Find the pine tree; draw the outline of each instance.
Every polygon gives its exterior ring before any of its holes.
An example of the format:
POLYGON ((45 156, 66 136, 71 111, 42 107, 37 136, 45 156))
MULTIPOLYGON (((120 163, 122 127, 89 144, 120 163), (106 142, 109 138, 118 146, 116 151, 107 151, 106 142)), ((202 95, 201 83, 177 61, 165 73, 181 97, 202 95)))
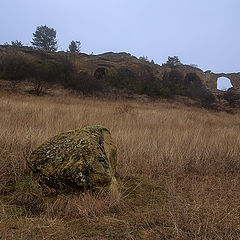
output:
POLYGON ((79 41, 74 41, 72 40, 69 46, 69 51, 72 52, 80 52, 81 48, 81 42, 79 41))
POLYGON ((178 56, 176 56, 170 57, 169 55, 167 62, 164 64, 172 67, 183 65, 182 64, 180 60, 179 60, 178 56))
POLYGON ((15 40, 16 41, 11 41, 11 45, 17 47, 22 47, 23 45, 21 41, 15 40))
POLYGON ((43 26, 38 26, 35 32, 36 33, 33 33, 32 45, 36 47, 35 48, 47 51, 56 51, 57 49, 56 31, 52 28, 50 28, 45 25, 43 26))

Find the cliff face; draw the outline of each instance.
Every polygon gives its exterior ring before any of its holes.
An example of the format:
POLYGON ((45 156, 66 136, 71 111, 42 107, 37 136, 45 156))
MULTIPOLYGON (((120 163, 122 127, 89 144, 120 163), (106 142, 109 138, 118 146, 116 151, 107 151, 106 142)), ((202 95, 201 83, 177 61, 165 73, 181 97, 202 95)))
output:
POLYGON ((240 88, 240 73, 214 73, 210 71, 203 72, 201 69, 195 68, 188 65, 181 65, 177 67, 173 68, 165 65, 161 66, 157 64, 151 63, 146 61, 142 61, 128 53, 113 53, 111 52, 98 55, 89 55, 81 53, 51 52, 45 52, 37 50, 27 47, 21 47, 15 48, 11 46, 0 46, 0 61, 2 56, 11 53, 16 53, 24 55, 36 60, 41 58, 52 59, 57 61, 59 57, 65 57, 69 58, 73 60, 79 72, 85 71, 91 74, 91 75, 103 77, 105 74, 110 73, 119 69, 124 68, 128 69, 138 75, 142 75, 147 72, 149 72, 155 77, 161 80, 164 74, 173 70, 177 70, 181 72, 184 77, 189 73, 195 73, 201 80, 202 84, 206 87, 211 90, 217 90, 217 79, 220 77, 225 77, 229 78, 234 88, 240 88))

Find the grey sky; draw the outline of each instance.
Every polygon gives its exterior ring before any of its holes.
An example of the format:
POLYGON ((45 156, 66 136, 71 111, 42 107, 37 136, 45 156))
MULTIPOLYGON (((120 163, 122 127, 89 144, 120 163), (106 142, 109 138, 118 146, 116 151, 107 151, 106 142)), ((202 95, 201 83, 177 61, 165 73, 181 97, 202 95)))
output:
POLYGON ((46 25, 54 28, 57 32, 59 50, 66 50, 71 40, 80 40, 82 44, 82 52, 97 54, 110 51, 117 52, 128 52, 138 57, 144 55, 160 64, 166 61, 168 56, 177 55, 184 64, 197 64, 201 69, 206 70, 210 69, 214 72, 240 72, 240 13, 240 0, 117 0, 43 0, 39 1, 29 0, 1 0, 0 29, 0 44, 14 40, 20 40, 25 44, 30 44, 33 33, 39 25, 46 25))

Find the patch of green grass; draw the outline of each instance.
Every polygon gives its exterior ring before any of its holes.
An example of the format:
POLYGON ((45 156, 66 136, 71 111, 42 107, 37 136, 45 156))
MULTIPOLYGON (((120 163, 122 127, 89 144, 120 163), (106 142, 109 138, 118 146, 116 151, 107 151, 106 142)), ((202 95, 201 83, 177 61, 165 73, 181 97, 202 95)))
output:
POLYGON ((15 190, 21 191, 22 190, 30 188, 31 184, 32 184, 32 180, 31 176, 27 175, 22 175, 16 183, 15 186, 15 190))

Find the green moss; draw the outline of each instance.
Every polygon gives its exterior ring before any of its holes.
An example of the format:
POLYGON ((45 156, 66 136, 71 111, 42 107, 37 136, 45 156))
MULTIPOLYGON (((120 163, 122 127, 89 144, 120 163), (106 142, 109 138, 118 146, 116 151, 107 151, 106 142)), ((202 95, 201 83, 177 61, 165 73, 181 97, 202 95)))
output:
POLYGON ((40 146, 30 154, 27 161, 28 165, 32 171, 34 177, 40 184, 44 188, 48 187, 60 190, 76 188, 83 189, 98 186, 110 185, 111 181, 115 174, 116 168, 116 148, 112 140, 109 130, 104 127, 96 125, 61 133, 51 138, 40 146))
POLYGON ((19 178, 19 181, 16 182, 15 187, 16 190, 22 190, 27 188, 31 185, 32 181, 32 178, 28 175, 24 175, 19 178))

